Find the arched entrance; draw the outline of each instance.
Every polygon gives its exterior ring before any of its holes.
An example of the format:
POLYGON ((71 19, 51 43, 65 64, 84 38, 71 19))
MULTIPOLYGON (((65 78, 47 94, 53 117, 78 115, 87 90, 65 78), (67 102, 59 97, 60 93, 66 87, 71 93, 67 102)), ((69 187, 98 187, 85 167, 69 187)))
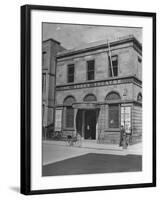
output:
POLYGON ((64 106, 64 113, 63 111, 64 115, 64 123, 63 125, 65 128, 72 129, 74 128, 74 109, 72 105, 76 102, 75 98, 72 96, 67 96, 64 100, 63 104, 64 106))
POLYGON ((83 100, 84 100, 83 103, 80 103, 74 106, 78 107, 77 108, 76 125, 77 132, 82 135, 83 138, 87 140, 95 140, 96 138, 96 131, 97 115, 98 111, 97 100, 96 96, 92 94, 89 94, 85 96, 83 100))

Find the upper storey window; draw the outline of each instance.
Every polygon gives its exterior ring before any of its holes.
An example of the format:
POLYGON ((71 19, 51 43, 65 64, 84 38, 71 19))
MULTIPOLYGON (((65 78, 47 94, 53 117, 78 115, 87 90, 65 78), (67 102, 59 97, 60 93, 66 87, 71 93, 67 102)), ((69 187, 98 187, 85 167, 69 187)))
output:
POLYGON ((138 56, 138 63, 142 64, 140 63, 142 63, 142 59, 138 56))
POLYGON ((94 80, 95 68, 95 61, 93 60, 89 60, 91 61, 87 61, 87 80, 94 80))
POLYGON ((46 60, 47 52, 43 51, 42 54, 42 66, 46 66, 46 60))
POLYGON ((109 56, 109 77, 114 77, 118 76, 118 56, 117 55, 115 56, 111 56, 111 59, 109 56))
POLYGON ((67 76, 68 83, 70 83, 74 82, 74 64, 70 64, 69 66, 68 64, 68 78, 67 76))
POLYGON ((46 91, 46 74, 44 72, 42 75, 42 87, 43 95, 46 91))

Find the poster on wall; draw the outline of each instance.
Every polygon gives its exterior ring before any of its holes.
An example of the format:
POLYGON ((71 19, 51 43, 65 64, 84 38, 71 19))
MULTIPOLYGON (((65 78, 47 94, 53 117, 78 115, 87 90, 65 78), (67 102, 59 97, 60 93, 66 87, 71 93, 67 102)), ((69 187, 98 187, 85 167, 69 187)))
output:
POLYGON ((61 131, 62 127, 62 109, 56 109, 55 112, 55 131, 61 131))
POLYGON ((131 133, 131 125, 132 127, 131 122, 131 107, 129 106, 125 106, 121 107, 121 126, 122 124, 125 128, 126 133, 131 133))

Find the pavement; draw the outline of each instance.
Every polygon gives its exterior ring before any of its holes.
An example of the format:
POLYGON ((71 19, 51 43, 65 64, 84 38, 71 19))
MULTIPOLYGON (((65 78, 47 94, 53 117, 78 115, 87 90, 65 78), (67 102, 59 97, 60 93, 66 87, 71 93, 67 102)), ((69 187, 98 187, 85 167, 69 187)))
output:
POLYGON ((142 155, 142 143, 131 145, 128 146, 127 149, 124 149, 116 144, 100 144, 95 142, 97 141, 82 141, 82 145, 81 146, 78 144, 74 144, 73 146, 69 146, 65 141, 53 141, 45 140, 47 141, 43 141, 43 145, 42 154, 43 165, 47 165, 48 164, 57 162, 71 158, 72 158, 90 153, 104 154, 121 155, 125 156, 128 155, 142 155))

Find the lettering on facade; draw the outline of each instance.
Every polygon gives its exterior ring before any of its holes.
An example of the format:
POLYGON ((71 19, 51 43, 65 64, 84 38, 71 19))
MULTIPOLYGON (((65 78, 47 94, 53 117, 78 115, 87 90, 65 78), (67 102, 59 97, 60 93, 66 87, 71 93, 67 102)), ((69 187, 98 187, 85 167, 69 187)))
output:
POLYGON ((66 90, 84 88, 95 87, 102 86, 115 85, 125 83, 131 83, 135 82, 135 79, 133 78, 124 78, 126 79, 122 79, 110 80, 100 81, 88 83, 82 83, 78 84, 78 83, 73 85, 69 85, 63 86, 65 85, 61 86, 57 86, 56 89, 58 91, 66 90))

